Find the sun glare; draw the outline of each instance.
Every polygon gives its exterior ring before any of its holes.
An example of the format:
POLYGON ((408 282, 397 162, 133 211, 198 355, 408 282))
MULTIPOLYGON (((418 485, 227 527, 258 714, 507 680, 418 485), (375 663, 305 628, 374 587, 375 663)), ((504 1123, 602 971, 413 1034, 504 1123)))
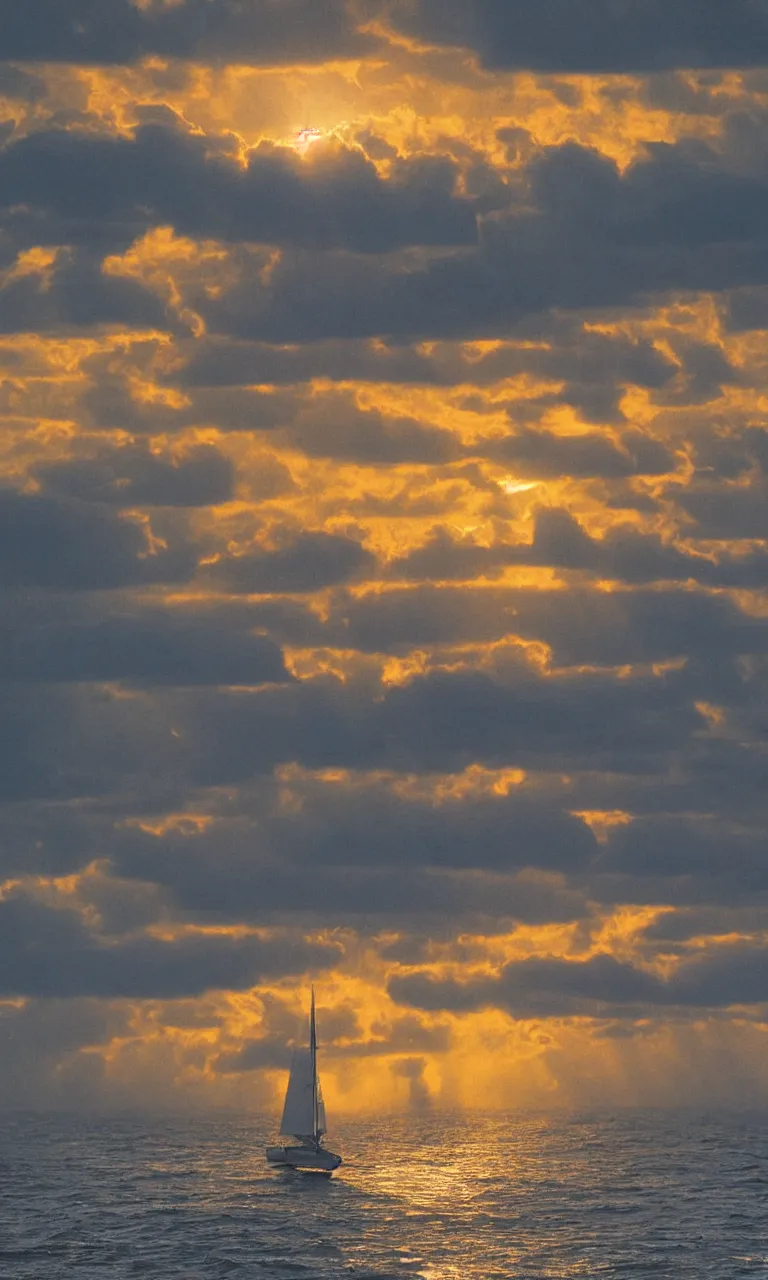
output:
POLYGON ((297 132, 294 145, 299 152, 303 154, 307 152, 312 145, 321 139, 324 135, 319 129, 306 127, 297 132))
POLYGON ((510 478, 499 481, 499 487, 508 494, 518 493, 528 491, 538 487, 540 482, 536 481, 528 482, 521 482, 510 478))

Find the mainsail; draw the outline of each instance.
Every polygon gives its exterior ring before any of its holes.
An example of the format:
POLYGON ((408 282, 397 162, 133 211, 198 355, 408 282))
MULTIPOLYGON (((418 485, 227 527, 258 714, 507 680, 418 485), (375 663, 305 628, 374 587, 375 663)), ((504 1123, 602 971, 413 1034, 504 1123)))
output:
POLYGON ((310 1140, 316 1144, 326 1131, 325 1110, 317 1074, 317 1048, 314 995, 313 990, 310 1020, 309 1047, 298 1048, 294 1051, 280 1129, 281 1134, 293 1136, 302 1141, 310 1140))
POLYGON ((315 1121, 315 1113, 313 1091, 313 1080, 310 1051, 306 1048, 294 1050, 280 1129, 281 1134, 295 1136, 301 1140, 314 1135, 315 1121))

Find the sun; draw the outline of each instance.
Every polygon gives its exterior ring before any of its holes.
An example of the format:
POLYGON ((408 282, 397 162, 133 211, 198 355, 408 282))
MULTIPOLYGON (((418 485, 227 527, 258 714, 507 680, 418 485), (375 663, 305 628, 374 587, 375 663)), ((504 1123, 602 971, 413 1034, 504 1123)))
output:
POLYGON ((316 128, 306 127, 298 131, 295 138, 294 144, 296 148, 300 153, 304 154, 310 147, 324 136, 322 132, 316 128))

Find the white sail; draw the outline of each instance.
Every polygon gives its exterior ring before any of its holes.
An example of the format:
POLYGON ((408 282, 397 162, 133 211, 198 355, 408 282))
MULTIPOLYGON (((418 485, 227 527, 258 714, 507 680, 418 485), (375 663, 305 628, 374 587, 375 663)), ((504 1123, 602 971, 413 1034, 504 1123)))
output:
POLYGON ((315 1101, 314 1094, 315 1080, 312 1056, 308 1047, 294 1050, 280 1130, 281 1134, 294 1136, 301 1139, 315 1136, 315 1101))

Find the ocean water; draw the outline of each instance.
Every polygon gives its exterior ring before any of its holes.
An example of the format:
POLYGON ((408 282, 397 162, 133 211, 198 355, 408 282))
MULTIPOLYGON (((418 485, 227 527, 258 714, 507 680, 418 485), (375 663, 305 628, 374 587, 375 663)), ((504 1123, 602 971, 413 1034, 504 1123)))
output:
POLYGON ((4 1280, 117 1280, 130 1277, 194 1280, 377 1280, 492 1280, 515 1277, 648 1278, 768 1277, 768 1116, 630 1112, 607 1116, 491 1116, 440 1114, 337 1125, 328 1144, 346 1159, 334 1178, 271 1169, 264 1163, 263 1146, 275 1135, 268 1121, 227 1116, 167 1119, 18 1115, 0 1116, 0 1277, 4 1280))

